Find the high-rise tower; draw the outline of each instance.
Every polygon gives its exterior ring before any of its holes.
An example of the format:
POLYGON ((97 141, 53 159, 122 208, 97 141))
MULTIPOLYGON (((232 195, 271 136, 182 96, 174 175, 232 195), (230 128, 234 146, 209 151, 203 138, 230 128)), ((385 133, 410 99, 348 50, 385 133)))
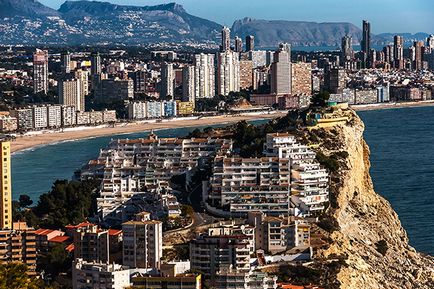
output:
POLYGON ((369 56, 371 48, 370 46, 371 40, 371 27, 369 22, 365 20, 363 20, 363 32, 361 44, 361 50, 363 53, 363 59, 365 67, 366 67, 368 62, 369 62, 369 56))
POLYGON ((0 229, 12 229, 12 203, 11 180, 11 167, 10 146, 10 142, 6 141, 1 141, 0 144, 1 159, 0 186, 1 197, 0 198, 0 229))
POLYGON ((48 91, 48 51, 44 50, 36 49, 36 51, 33 55, 33 81, 34 93, 38 93, 40 92, 47 93, 48 91))
POLYGON ((227 26, 223 27, 221 34, 222 39, 220 40, 222 41, 221 46, 221 51, 224 52, 230 50, 230 30, 227 26))
POLYGON ((255 50, 254 49, 254 36, 250 35, 246 36, 246 50, 247 52, 255 50))

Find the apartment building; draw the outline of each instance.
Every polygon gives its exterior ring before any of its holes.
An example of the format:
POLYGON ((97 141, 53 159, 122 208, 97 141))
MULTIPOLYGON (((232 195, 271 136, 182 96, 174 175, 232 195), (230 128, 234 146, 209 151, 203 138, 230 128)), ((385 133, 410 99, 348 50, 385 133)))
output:
POLYGON ((62 126, 62 107, 58 105, 49 105, 51 106, 47 106, 47 126, 51 128, 57 128, 62 126))
POLYGON ((184 274, 186 275, 181 275, 166 277, 145 276, 141 276, 133 277, 132 280, 133 285, 132 288, 149 289, 180 289, 178 288, 187 289, 202 289, 202 279, 200 274, 184 274))
POLYGON ((228 222, 224 222, 216 226, 214 226, 208 229, 208 236, 223 236, 242 235, 246 236, 248 240, 249 244, 249 250, 251 255, 255 254, 256 250, 256 240, 257 236, 255 234, 255 227, 244 223, 240 224, 236 224, 233 220, 228 222))
POLYGON ((33 129, 34 125, 33 124, 33 110, 30 108, 24 108, 20 109, 16 109, 11 111, 10 114, 11 116, 16 118, 17 120, 17 125, 19 130, 24 130, 24 131, 33 129))
POLYGON ((224 208, 231 213, 245 215, 251 211, 262 211, 272 215, 287 215, 291 213, 290 200, 290 160, 276 157, 247 158, 219 156, 215 158, 213 166, 213 173, 210 182, 209 202, 215 207, 219 207, 224 208))
POLYGON ((267 134, 263 157, 253 158, 243 158, 233 155, 217 155, 214 160, 213 167, 213 172, 210 182, 208 194, 206 198, 209 205, 223 210, 233 216, 245 216, 250 212, 259 211, 271 216, 308 215, 324 209, 324 205, 328 200, 328 174, 315 159, 316 155, 309 147, 299 143, 294 136, 286 133, 267 134))
POLYGON ((216 278, 221 270, 230 266, 238 272, 243 272, 247 273, 251 270, 250 263, 250 251, 248 238, 244 235, 233 235, 229 236, 225 235, 221 236, 205 236, 203 235, 190 242, 190 254, 191 270, 195 272, 201 272, 206 277, 212 279, 216 278))
POLYGON ((28 274, 32 276, 36 275, 36 255, 35 232, 33 228, 29 228, 25 222, 18 222, 13 224, 11 229, 6 229, 0 230, 0 262, 21 262, 27 265, 28 269, 28 274))
POLYGON ((74 252, 74 257, 75 259, 79 258, 89 262, 93 261, 98 262, 109 262, 109 235, 107 230, 102 230, 96 225, 89 223, 82 226, 78 226, 73 232, 74 252))
POLYGON ((47 107, 45 106, 33 106, 32 108, 33 114, 32 112, 33 118, 33 128, 36 129, 42 129, 47 128, 48 124, 48 120, 47 107))
POLYGON ((0 152, 1 156, 0 163, 1 166, 0 171, 0 194, 1 192, 0 201, 0 229, 12 229, 12 210, 13 212, 12 203, 12 184, 11 177, 12 173, 11 168, 11 155, 10 151, 11 149, 11 145, 9 141, 0 141, 0 152))
POLYGON ((295 247, 310 247, 310 225, 302 219, 279 218, 278 217, 268 216, 261 212, 250 212, 248 215, 247 224, 254 228, 255 244, 255 248, 258 250, 263 250, 268 253, 275 254, 284 252, 295 247))
POLYGON ((162 256, 162 245, 163 241, 162 236, 162 221, 149 220, 149 214, 138 214, 135 220, 127 222, 122 224, 123 238, 123 265, 133 268, 160 268, 160 260, 162 256))
POLYGON ((234 288, 253 289, 277 289, 277 277, 273 276, 272 278, 265 273, 257 272, 239 272, 238 270, 234 270, 232 267, 228 266, 228 267, 221 269, 218 273, 215 279, 207 283, 211 288, 220 289, 234 288))
POLYGON ((72 279, 73 289, 124 289, 130 286, 130 277, 131 271, 115 263, 97 262, 88 262, 80 258, 74 260, 72 268, 72 279))
POLYGON ((160 139, 152 133, 147 139, 127 140, 113 140, 108 148, 101 150, 98 160, 90 161, 87 167, 81 174, 87 177, 97 177, 102 179, 101 196, 98 200, 98 210, 103 218, 112 217, 122 219, 122 206, 134 195, 150 191, 157 191, 161 188, 169 188, 170 177, 186 173, 188 181, 192 170, 213 158, 218 151, 227 151, 231 149, 232 141, 221 139, 182 139, 170 138, 160 139))
POLYGON ((6 116, 0 116, 0 132, 5 133, 16 131, 18 128, 18 121, 16 117, 6 116))
POLYGON ((61 124, 63 127, 74 126, 76 123, 76 110, 75 106, 67 106, 63 105, 62 107, 61 105, 61 124))

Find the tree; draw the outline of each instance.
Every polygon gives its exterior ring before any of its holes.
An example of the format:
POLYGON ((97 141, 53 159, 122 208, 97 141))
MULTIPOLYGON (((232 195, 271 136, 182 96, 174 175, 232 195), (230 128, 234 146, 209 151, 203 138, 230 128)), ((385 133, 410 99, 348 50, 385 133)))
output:
POLYGON ((4 263, 0 264, 0 289, 33 289, 44 288, 44 287, 40 280, 36 279, 32 279, 28 277, 27 272, 27 267, 25 264, 16 262, 11 262, 9 263, 4 263))
POLYGON ((314 94, 311 99, 311 102, 314 107, 326 107, 327 105, 327 103, 330 97, 330 93, 328 92, 319 92, 321 93, 314 94))
POLYGON ((32 205, 33 203, 33 202, 29 196, 27 195, 20 195, 19 198, 19 204, 21 208, 26 208, 32 205))
POLYGON ((58 244, 52 248, 47 254, 38 260, 38 266, 45 271, 45 273, 49 275, 53 278, 57 277, 60 273, 65 272, 70 268, 72 263, 72 259, 67 252, 62 244, 58 244))

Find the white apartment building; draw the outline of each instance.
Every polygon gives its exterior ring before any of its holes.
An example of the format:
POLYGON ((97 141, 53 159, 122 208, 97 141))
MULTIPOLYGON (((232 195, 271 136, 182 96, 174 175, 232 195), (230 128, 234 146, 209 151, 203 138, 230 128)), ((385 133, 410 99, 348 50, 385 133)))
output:
POLYGON ((222 209, 235 216, 245 215, 249 212, 260 211, 272 216, 291 215, 309 215, 324 208, 324 204, 328 201, 328 174, 315 159, 316 155, 310 148, 297 142, 295 137, 286 133, 275 133, 267 135, 264 147, 264 157, 258 158, 242 158, 234 156, 217 156, 213 164, 213 174, 210 180, 209 192, 207 197, 209 205, 222 209))
POLYGON ((209 202, 215 207, 221 207, 232 213, 244 215, 251 211, 260 211, 272 215, 287 215, 291 214, 290 198, 291 194, 290 189, 290 163, 289 159, 282 159, 275 157, 249 158, 219 156, 215 158, 213 169, 213 173, 210 182, 209 202))
POLYGON ((149 118, 161 118, 163 115, 163 110, 161 102, 147 102, 146 105, 146 117, 149 118))
POLYGON ((70 106, 62 105, 61 108, 61 123, 63 127, 65 127, 72 126, 76 124, 76 110, 75 106, 70 106))
POLYGON ((68 80, 63 80, 59 82, 59 101, 61 105, 75 106, 77 111, 85 111, 84 104, 84 96, 81 89, 81 81, 77 79, 70 79, 68 80))
POLYGON ((127 222, 122 224, 123 238, 123 264, 132 268, 160 268, 160 260, 162 256, 162 245, 163 241, 162 236, 162 221, 149 220, 149 214, 137 214, 136 220, 127 222))
POLYGON ((80 89, 81 97, 83 98, 89 94, 89 71, 87 70, 79 69, 75 71, 75 78, 80 81, 80 89))
POLYGON ((62 107, 59 105, 49 105, 51 106, 47 106, 47 112, 48 118, 47 116, 48 127, 53 128, 57 128, 62 126, 62 107))
POLYGON ((217 94, 226 96, 231 92, 240 92, 240 72, 239 53, 228 50, 217 54, 217 94))
POLYGON ((182 77, 183 97, 184 99, 188 99, 188 101, 190 101, 194 102, 196 97, 195 78, 195 66, 190 65, 188 66, 183 67, 182 72, 182 77))
POLYGON ((214 157, 219 151, 226 152, 232 148, 232 142, 224 139, 180 139, 172 138, 160 139, 152 133, 147 139, 127 140, 113 140, 108 148, 101 150, 99 158, 89 162, 88 167, 81 175, 98 177, 102 179, 101 196, 98 200, 98 210, 104 219, 111 215, 118 215, 122 213, 118 210, 135 194, 143 193, 145 188, 149 191, 156 191, 162 188, 169 188, 169 179, 175 175, 186 174, 188 180, 192 170, 214 157))
POLYGON ((80 259, 76 259, 73 264, 72 271, 72 281, 74 289, 124 289, 130 286, 130 270, 123 269, 122 265, 96 262, 87 262, 80 259))
POLYGON ((215 96, 215 56, 211 54, 202 54, 204 53, 195 55, 194 62, 195 73, 194 74, 194 87, 195 91, 194 96, 196 98, 211 98, 215 96))
POLYGON ((174 96, 175 80, 175 75, 172 63, 166 63, 162 65, 161 72, 161 87, 160 98, 165 98, 169 97, 173 98, 174 96))
POLYGON ((128 103, 128 118, 137 120, 144 119, 147 117, 147 113, 146 102, 132 102, 128 103))
POLYGON ((48 124, 48 120, 47 107, 45 106, 33 106, 32 108, 33 114, 32 112, 33 118, 33 127, 36 129, 42 129, 47 128, 48 124))

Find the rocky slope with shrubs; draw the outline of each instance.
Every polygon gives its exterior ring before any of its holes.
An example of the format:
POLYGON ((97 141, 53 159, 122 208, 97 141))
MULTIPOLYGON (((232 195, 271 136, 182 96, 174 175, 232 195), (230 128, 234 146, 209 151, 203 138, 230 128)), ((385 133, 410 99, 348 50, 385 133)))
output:
POLYGON ((370 175, 370 150, 363 137, 364 124, 353 110, 338 110, 333 113, 339 116, 347 116, 349 120, 346 124, 338 124, 329 128, 314 128, 307 130, 303 137, 304 141, 316 147, 322 163, 331 170, 331 186, 330 207, 321 219, 320 224, 327 232, 325 237, 328 241, 328 245, 317 251, 316 257, 323 262, 322 272, 323 282, 328 288, 373 288, 377 289, 386 288, 433 288, 434 280, 434 258, 418 253, 410 246, 406 231, 402 227, 398 216, 394 211, 388 201, 375 192, 370 175), (329 266, 333 263, 338 266, 329 266))

